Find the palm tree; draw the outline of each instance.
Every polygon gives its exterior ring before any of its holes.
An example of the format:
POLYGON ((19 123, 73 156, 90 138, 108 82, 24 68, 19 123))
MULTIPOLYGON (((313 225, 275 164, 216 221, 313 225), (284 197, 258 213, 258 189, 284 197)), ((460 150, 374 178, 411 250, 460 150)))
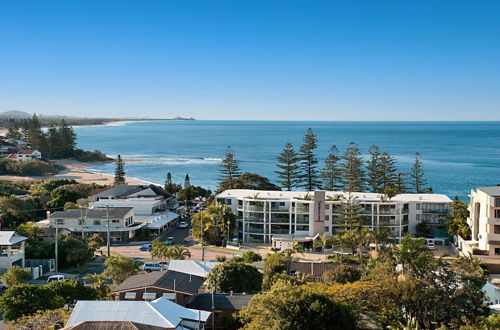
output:
POLYGON ((168 255, 169 259, 180 260, 184 260, 187 258, 185 257, 191 258, 191 255, 188 249, 184 247, 180 246, 171 245, 169 248, 169 252, 168 255))
POLYGON ((102 274, 98 274, 94 273, 95 274, 87 274, 84 278, 86 281, 91 283, 91 287, 94 288, 97 293, 98 297, 96 297, 100 300, 104 300, 109 296, 110 290, 109 286, 107 284, 106 279, 102 274))

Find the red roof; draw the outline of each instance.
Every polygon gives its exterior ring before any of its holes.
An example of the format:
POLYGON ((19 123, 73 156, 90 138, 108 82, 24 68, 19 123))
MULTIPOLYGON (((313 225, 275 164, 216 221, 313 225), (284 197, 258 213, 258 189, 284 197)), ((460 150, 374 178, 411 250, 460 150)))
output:
POLYGON ((26 150, 22 150, 17 153, 19 154, 32 154, 37 150, 32 149, 28 149, 26 150))
POLYGON ((5 158, 10 159, 17 158, 18 157, 17 154, 10 154, 5 158))

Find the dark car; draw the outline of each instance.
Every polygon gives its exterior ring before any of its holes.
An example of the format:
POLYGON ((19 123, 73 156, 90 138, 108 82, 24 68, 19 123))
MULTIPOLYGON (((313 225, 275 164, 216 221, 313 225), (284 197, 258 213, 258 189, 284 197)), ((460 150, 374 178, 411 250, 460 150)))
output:
POLYGON ((165 242, 168 244, 173 245, 175 242, 174 237, 168 237, 165 242))
POLYGON ((141 251, 151 251, 152 247, 152 245, 150 244, 145 244, 139 247, 140 252, 141 251))

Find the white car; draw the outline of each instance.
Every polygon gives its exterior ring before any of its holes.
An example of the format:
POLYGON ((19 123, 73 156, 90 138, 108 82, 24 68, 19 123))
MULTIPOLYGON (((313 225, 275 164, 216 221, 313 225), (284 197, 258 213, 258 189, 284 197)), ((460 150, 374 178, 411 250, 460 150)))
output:
POLYGON ((63 281, 66 277, 63 275, 51 275, 53 276, 49 276, 47 280, 47 283, 55 282, 56 281, 63 281))
POLYGON ((181 229, 189 228, 188 227, 188 226, 187 222, 182 221, 180 222, 178 227, 181 229))
POLYGON ((142 266, 143 271, 149 272, 156 271, 162 271, 164 268, 157 262, 146 262, 145 264, 144 262, 143 268, 142 266))

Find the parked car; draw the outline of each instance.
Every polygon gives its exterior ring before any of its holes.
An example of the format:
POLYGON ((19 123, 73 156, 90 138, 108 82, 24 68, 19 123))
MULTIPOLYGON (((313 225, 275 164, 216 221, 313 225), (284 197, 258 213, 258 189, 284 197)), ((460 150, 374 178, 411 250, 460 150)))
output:
POLYGON ((49 276, 47 280, 47 283, 55 282, 56 281, 63 281, 66 277, 63 275, 51 275, 53 276, 49 276))
POLYGON ((188 227, 188 223, 184 221, 182 221, 180 222, 178 227, 181 229, 189 228, 188 227))
POLYGON ((169 244, 173 245, 175 242, 174 237, 168 237, 165 242, 168 244, 169 244))
POLYGON ((427 247, 430 249, 435 249, 435 245, 434 241, 430 241, 427 243, 427 247))
POLYGON ((143 271, 149 272, 156 271, 162 271, 163 269, 162 265, 161 265, 157 262, 146 262, 142 267, 143 271))
POLYGON ((140 252, 141 251, 151 251, 152 247, 152 245, 150 244, 145 244, 139 247, 140 252))
POLYGON ((161 261, 157 263, 162 267, 163 270, 168 270, 168 263, 165 261, 161 261))

